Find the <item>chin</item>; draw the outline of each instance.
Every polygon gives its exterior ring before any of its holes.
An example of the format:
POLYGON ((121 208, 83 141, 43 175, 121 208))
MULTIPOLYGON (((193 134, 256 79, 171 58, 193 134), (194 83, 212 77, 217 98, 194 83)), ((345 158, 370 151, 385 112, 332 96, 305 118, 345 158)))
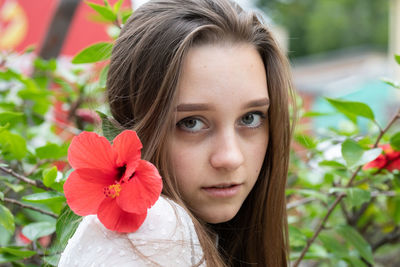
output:
POLYGON ((221 212, 216 214, 211 214, 207 216, 199 216, 206 222, 212 224, 217 224, 227 222, 234 218, 237 213, 238 212, 226 213, 221 212))

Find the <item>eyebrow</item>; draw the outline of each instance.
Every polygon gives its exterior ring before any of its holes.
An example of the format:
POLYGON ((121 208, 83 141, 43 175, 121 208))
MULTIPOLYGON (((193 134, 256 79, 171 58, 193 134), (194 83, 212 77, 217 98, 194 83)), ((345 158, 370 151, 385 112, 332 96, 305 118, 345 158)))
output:
MULTIPOLYGON (((215 110, 215 108, 208 104, 202 103, 182 103, 177 106, 176 111, 179 112, 200 111, 215 110)), ((243 105, 243 108, 248 108, 265 106, 269 106, 270 100, 269 102, 269 98, 263 98, 261 99, 253 100, 243 105)))
POLYGON ((210 105, 201 103, 182 103, 177 106, 176 111, 180 112, 191 111, 200 111, 211 110, 212 108, 210 105))
POLYGON ((269 106, 270 103, 269 98, 261 98, 263 99, 254 100, 249 102, 242 107, 244 108, 260 107, 262 106, 269 106))

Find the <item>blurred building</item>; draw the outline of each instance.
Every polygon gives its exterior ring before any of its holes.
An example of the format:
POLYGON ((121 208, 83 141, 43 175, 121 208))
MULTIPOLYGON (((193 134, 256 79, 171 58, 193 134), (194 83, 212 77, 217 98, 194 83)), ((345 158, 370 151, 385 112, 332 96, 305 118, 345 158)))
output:
MULTIPOLYGON (((294 82, 296 89, 300 94, 304 102, 304 106, 306 110, 312 110, 324 113, 332 113, 334 110, 323 97, 338 98, 366 103, 371 107, 375 114, 378 122, 384 125, 388 120, 400 106, 400 96, 398 90, 392 88, 381 80, 383 78, 394 78, 393 65, 389 64, 393 57, 389 59, 386 52, 373 50, 367 47, 356 47, 307 57, 298 59, 293 62, 293 72, 294 82)), ((345 118, 338 115, 332 115, 313 119, 313 129, 321 132, 330 127, 339 127, 341 122, 345 118)), ((365 129, 368 127, 367 120, 360 119, 360 126, 365 129)))

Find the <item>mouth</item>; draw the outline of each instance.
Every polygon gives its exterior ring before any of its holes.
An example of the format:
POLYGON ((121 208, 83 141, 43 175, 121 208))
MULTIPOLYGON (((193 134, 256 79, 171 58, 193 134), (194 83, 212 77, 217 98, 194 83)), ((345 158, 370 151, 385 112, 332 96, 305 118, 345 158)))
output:
POLYGON ((239 193, 240 190, 242 186, 242 184, 238 184, 233 183, 229 184, 221 184, 215 185, 208 187, 202 187, 202 191, 203 189, 209 196, 218 198, 231 197, 232 197, 239 193))

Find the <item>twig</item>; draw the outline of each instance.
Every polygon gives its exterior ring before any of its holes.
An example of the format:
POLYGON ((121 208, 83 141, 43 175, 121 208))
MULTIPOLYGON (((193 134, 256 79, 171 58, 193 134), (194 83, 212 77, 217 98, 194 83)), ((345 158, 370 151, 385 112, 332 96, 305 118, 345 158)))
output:
MULTIPOLYGON (((319 234, 322 230, 323 229, 326 222, 336 207, 342 200, 346 195, 342 193, 337 196, 337 198, 330 207, 327 213, 322 220, 319 225, 316 229, 313 236, 308 240, 306 245, 304 249, 302 251, 299 257, 295 262, 293 266, 294 267, 298 267, 300 263, 303 259, 305 255, 314 241, 315 241, 319 234)), ((395 115, 384 129, 380 131, 380 133, 378 136, 374 145, 374 147, 377 147, 380 141, 383 136, 395 122, 398 119, 400 119, 400 108, 395 115)), ((360 170, 361 170, 362 166, 359 166, 353 173, 349 181, 346 186, 346 188, 348 188, 352 186, 352 184, 360 170)))
POLYGON ((0 166, 0 170, 24 182, 39 188, 43 189, 47 191, 51 191, 52 189, 45 186, 42 181, 38 180, 33 180, 29 178, 19 174, 10 169, 0 166))
POLYGON ((319 234, 322 230, 326 222, 330 216, 333 211, 340 202, 346 195, 343 193, 341 193, 330 207, 327 213, 322 220, 316 230, 314 234, 307 242, 306 246, 302 251, 299 257, 294 264, 293 267, 297 267, 298 266, 313 242, 315 241, 319 234))
POLYGON ((380 247, 388 243, 395 243, 399 242, 400 238, 400 233, 399 229, 400 229, 398 226, 394 228, 393 231, 383 237, 378 241, 371 246, 373 252, 374 251, 375 251, 380 247))
POLYGON ((353 226, 352 220, 353 216, 350 216, 349 212, 343 202, 340 202, 340 206, 343 213, 348 224, 353 226))
POLYGON ((388 124, 385 128, 386 129, 381 130, 379 135, 374 145, 375 149, 378 146, 379 142, 382 137, 395 122, 398 119, 400 119, 400 108, 397 112, 397 113, 388 124))
POLYGON ((309 198, 305 198, 297 201, 292 202, 287 204, 287 210, 288 210, 304 205, 308 203, 316 200, 316 198, 311 197, 307 197, 309 198))
POLYGON ((380 125, 375 118, 373 121, 375 124, 375 126, 376 124, 380 132, 382 132, 383 131, 380 125))
POLYGON ((55 218, 57 218, 59 217, 55 214, 51 212, 46 211, 36 207, 29 205, 25 204, 14 199, 12 199, 4 197, 4 202, 11 203, 19 206, 23 208, 27 208, 38 212, 55 218))
POLYGON ((38 161, 29 172, 25 173, 24 176, 27 177, 31 175, 37 171, 40 166, 51 161, 47 160, 44 160, 42 161, 38 161))
POLYGON ((355 212, 351 218, 350 217, 349 224, 352 226, 356 226, 357 223, 359 219, 364 213, 367 209, 375 200, 375 196, 372 196, 372 193, 371 196, 371 200, 365 203, 363 203, 359 210, 355 212))

